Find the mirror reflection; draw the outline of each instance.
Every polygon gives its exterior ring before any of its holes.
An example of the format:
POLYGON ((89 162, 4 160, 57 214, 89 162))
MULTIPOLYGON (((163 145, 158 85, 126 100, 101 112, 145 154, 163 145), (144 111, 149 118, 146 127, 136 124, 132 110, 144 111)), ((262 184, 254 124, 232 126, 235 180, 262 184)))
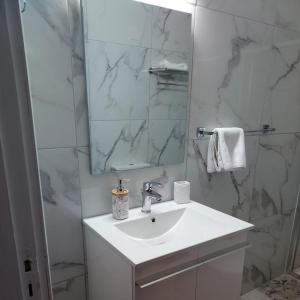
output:
POLYGON ((182 163, 184 159, 186 124, 187 115, 191 49, 191 14, 129 0, 84 0, 83 5, 86 69, 89 116, 91 158, 91 174, 100 174, 104 172, 116 171, 182 163))

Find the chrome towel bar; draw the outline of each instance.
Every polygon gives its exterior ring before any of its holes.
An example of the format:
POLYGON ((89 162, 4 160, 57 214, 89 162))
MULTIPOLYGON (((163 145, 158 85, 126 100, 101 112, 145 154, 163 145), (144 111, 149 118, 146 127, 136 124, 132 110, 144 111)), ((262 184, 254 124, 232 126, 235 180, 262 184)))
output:
MULTIPOLYGON (((244 130, 245 134, 257 133, 266 134, 270 132, 274 132, 277 130, 274 128, 270 127, 270 125, 268 124, 264 124, 261 129, 255 130, 244 130)), ((201 138, 207 136, 213 135, 215 133, 212 131, 207 131, 206 128, 202 127, 198 127, 196 130, 196 136, 197 138, 201 138)))

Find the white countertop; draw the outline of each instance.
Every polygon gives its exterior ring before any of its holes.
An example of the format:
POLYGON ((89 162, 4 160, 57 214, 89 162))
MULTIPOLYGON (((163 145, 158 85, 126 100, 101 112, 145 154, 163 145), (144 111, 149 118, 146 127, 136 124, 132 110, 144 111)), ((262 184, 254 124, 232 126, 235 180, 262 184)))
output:
POLYGON ((169 201, 153 205, 150 216, 142 213, 140 208, 131 209, 129 213, 129 219, 122 221, 114 220, 111 214, 84 219, 85 225, 103 238, 134 265, 137 265, 156 258, 182 250, 220 238, 243 231, 253 229, 253 225, 193 201, 187 204, 177 204, 173 201, 169 201), (153 217, 171 211, 179 210, 184 208, 185 209, 179 221, 166 233, 156 238, 150 239, 140 239, 131 237, 118 229, 115 225, 140 219, 147 217, 153 217))

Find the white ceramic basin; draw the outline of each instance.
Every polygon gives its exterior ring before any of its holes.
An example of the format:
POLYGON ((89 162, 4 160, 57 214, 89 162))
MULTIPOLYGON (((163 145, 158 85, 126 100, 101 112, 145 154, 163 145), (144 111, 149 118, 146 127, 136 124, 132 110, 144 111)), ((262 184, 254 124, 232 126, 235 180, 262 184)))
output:
POLYGON ((181 209, 175 210, 163 213, 159 213, 154 215, 152 214, 140 219, 133 220, 129 220, 123 223, 115 224, 116 227, 123 232, 131 237, 139 239, 151 239, 159 237, 171 231, 178 222, 182 217, 186 209, 185 207, 181 209))
POLYGON ((253 225, 192 201, 187 204, 177 204, 173 201, 169 201, 153 205, 151 214, 145 214, 141 212, 141 208, 131 209, 129 215, 129 219, 121 221, 113 220, 112 214, 85 219, 84 222, 88 228, 92 230, 111 245, 134 265, 138 264, 175 252, 220 238, 253 228, 253 225))

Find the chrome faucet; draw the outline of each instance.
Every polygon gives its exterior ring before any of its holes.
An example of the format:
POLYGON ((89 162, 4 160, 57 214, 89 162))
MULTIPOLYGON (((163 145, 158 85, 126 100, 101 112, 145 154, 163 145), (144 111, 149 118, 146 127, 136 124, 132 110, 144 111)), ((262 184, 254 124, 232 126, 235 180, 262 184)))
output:
POLYGON ((151 211, 151 205, 153 202, 154 201, 158 202, 161 201, 161 195, 152 189, 155 187, 162 187, 162 184, 161 184, 157 182, 145 182, 143 183, 142 200, 142 212, 146 213, 150 213, 151 211))

